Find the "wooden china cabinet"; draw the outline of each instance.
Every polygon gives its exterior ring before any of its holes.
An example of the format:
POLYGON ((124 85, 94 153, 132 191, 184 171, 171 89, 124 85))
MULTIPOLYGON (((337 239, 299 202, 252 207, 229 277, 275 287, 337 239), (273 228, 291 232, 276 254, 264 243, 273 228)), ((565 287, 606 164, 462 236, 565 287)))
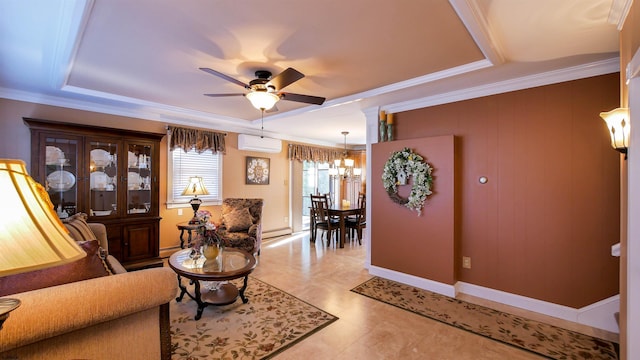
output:
POLYGON ((164 134, 148 133, 27 118, 23 118, 31 132, 31 176, 46 188, 60 217, 65 218, 79 212, 89 214, 89 222, 100 222, 106 226, 109 243, 109 253, 118 259, 124 266, 157 262, 159 254, 159 158, 160 142, 164 134))

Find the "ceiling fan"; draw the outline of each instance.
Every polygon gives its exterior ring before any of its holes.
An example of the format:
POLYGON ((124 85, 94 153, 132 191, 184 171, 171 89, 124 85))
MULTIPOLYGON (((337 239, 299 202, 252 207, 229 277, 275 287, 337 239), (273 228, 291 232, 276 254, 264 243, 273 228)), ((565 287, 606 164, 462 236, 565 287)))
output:
POLYGON ((325 98, 321 97, 291 93, 282 91, 283 88, 303 78, 305 75, 292 68, 288 68, 277 75, 272 77, 272 72, 265 70, 257 70, 255 73, 256 79, 252 80, 247 84, 220 72, 209 68, 198 68, 201 70, 228 81, 241 86, 251 92, 245 93, 204 94, 205 96, 216 97, 239 96, 246 96, 255 108, 262 111, 273 109, 272 111, 278 111, 274 104, 280 100, 285 100, 311 104, 320 105, 324 104, 325 98))

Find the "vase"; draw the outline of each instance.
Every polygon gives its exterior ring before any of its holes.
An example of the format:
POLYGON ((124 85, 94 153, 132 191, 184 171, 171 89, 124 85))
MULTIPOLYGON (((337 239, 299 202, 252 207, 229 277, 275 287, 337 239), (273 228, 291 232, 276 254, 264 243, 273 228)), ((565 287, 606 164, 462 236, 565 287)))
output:
POLYGON ((387 124, 386 134, 387 136, 387 141, 393 141, 393 124, 387 124))
POLYGON ((386 120, 380 120, 379 132, 380 138, 380 142, 384 142, 386 139, 386 134, 385 136, 386 128, 386 120))
POLYGON ((204 244, 202 248, 202 252, 207 261, 216 259, 219 253, 219 248, 217 244, 204 244))

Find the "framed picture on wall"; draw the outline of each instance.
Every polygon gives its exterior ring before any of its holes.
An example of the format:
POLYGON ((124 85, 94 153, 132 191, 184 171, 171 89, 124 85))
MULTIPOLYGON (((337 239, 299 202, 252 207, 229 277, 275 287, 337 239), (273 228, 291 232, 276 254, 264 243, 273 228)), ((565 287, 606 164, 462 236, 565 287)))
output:
POLYGON ((269 184, 270 159, 268 158, 253 157, 247 156, 246 159, 246 184, 265 185, 269 184))

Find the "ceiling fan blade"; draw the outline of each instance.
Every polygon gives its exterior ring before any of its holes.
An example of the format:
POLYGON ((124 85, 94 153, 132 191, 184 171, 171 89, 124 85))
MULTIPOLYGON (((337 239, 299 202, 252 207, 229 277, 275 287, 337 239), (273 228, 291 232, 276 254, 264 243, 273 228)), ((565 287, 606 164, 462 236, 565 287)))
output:
POLYGON ((249 85, 242 82, 225 74, 219 72, 209 68, 198 68, 201 70, 218 77, 241 86, 247 89, 250 89, 249 85))
POLYGON ((296 70, 292 68, 287 68, 282 72, 271 79, 268 83, 269 84, 274 86, 276 90, 280 90, 285 87, 303 78, 305 75, 296 70))
POLYGON ((245 94, 239 93, 230 93, 228 94, 203 94, 203 95, 211 97, 223 97, 240 96, 245 96, 245 94))
POLYGON ((287 93, 281 92, 279 94, 283 100, 293 101, 312 104, 318 105, 322 105, 326 99, 323 97, 312 96, 292 93, 287 93))

